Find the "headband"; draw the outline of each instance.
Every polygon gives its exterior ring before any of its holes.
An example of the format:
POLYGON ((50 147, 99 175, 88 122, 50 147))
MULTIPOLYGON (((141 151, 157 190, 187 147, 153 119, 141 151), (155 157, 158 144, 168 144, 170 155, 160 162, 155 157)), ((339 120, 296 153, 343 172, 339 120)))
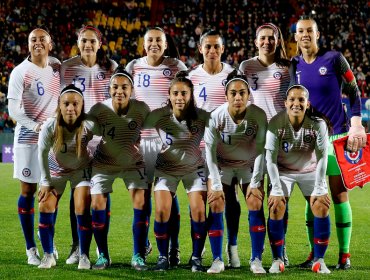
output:
POLYGON ((124 73, 116 73, 112 75, 110 79, 109 84, 111 83, 114 77, 119 76, 125 76, 131 83, 133 87, 134 85, 134 83, 131 77, 124 73))
POLYGON ((30 33, 30 35, 33 31, 37 30, 41 30, 47 34, 50 38, 51 40, 51 35, 48 33, 49 32, 44 29, 40 27, 37 27, 33 29, 30 33))
POLYGON ((89 25, 84 27, 79 31, 78 35, 78 39, 82 34, 82 33, 86 31, 86 30, 90 30, 94 31, 99 39, 99 41, 102 41, 102 35, 100 31, 96 28, 92 26, 89 25))
POLYGON ((259 31, 260 33, 260 30, 265 28, 269 28, 273 30, 274 34, 278 39, 279 37, 279 31, 276 25, 275 25, 271 23, 266 23, 264 24, 263 24, 257 28, 256 32, 256 36, 257 38, 259 31))
POLYGON ((66 89, 66 90, 61 92, 60 97, 64 95, 66 93, 72 92, 77 93, 82 97, 83 97, 83 96, 82 92, 74 89, 66 89))
POLYGON ((309 93, 309 92, 307 88, 300 84, 294 84, 290 86, 289 87, 286 92, 286 96, 287 96, 289 91, 293 88, 302 88, 308 95, 309 93))
POLYGON ((242 78, 237 77, 233 78, 226 83, 225 85, 225 89, 227 89, 227 86, 232 82, 238 80, 242 81, 247 84, 248 88, 249 87, 249 83, 244 79, 242 78))

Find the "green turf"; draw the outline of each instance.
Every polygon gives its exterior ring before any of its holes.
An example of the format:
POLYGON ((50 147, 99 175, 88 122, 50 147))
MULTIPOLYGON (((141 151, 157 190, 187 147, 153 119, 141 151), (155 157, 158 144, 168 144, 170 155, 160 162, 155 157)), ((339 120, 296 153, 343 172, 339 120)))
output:
MULTIPOLYGON (((243 268, 236 270, 227 270, 219 275, 195 274, 190 272, 189 268, 186 264, 191 253, 191 245, 188 210, 185 192, 182 188, 178 191, 181 210, 181 221, 180 244, 182 265, 177 269, 170 270, 164 273, 146 272, 136 272, 130 268, 130 262, 132 250, 132 235, 131 230, 132 208, 128 193, 123 187, 121 181, 115 181, 112 205, 111 226, 109 236, 109 245, 113 264, 111 268, 101 271, 77 271, 77 265, 66 265, 65 261, 70 249, 71 240, 68 209, 69 188, 60 201, 55 240, 59 253, 59 259, 56 267, 49 270, 41 270, 26 264, 25 246, 17 214, 17 201, 19 194, 19 183, 12 178, 12 165, 0 163, 0 188, 1 193, 0 208, 1 227, 0 232, 0 279, 104 279, 113 278, 136 279, 187 279, 191 277, 197 279, 242 279, 255 277, 249 270, 248 259, 250 255, 250 243, 245 202, 241 200, 242 210, 239 239, 239 251, 243 268)), ((282 275, 267 275, 263 277, 290 279, 311 279, 319 277, 323 279, 370 279, 370 255, 368 246, 370 242, 370 202, 370 188, 362 189, 356 189, 350 192, 354 221, 353 234, 351 246, 351 259, 353 267, 350 271, 336 271, 332 268, 336 263, 338 254, 336 234, 332 218, 332 233, 331 240, 326 257, 326 263, 332 271, 332 275, 314 275, 311 271, 298 269, 296 265, 304 260, 308 253, 304 222, 304 201, 300 191, 296 189, 290 202, 289 211, 289 224, 287 238, 287 250, 291 264, 282 275)), ((154 246, 153 251, 148 260, 148 264, 152 266, 156 263, 157 252, 153 230, 153 221, 151 221, 150 238, 154 246)), ((271 255, 267 239, 265 243, 266 248, 263 259, 266 270, 271 263, 271 255)), ((211 263, 211 252, 207 238, 204 265, 208 267, 211 263)), ((95 242, 93 241, 91 251, 92 261, 95 261, 95 242)), ((38 221, 38 210, 35 206, 35 221, 38 221)), ((37 241, 39 250, 42 251, 41 244, 37 241)), ((334 217, 333 208, 330 215, 334 217)))

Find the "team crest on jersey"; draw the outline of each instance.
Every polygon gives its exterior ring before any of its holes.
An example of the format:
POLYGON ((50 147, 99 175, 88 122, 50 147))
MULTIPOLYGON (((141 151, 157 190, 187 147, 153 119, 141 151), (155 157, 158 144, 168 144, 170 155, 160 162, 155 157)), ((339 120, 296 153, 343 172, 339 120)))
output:
POLYGON ((257 130, 256 126, 250 126, 246 128, 245 134, 246 136, 250 136, 255 135, 257 130))
POLYGON ((170 77, 172 75, 172 71, 168 68, 167 68, 163 70, 163 75, 167 77, 170 77))
POLYGON ((345 158, 348 162, 352 164, 356 164, 361 160, 362 156, 362 150, 355 152, 349 152, 345 150, 344 153, 345 158))
POLYGON ((199 130, 198 126, 194 125, 190 127, 190 133, 194 135, 194 134, 198 133, 199 130))
POLYGON ((313 141, 313 137, 310 135, 306 135, 303 137, 303 141, 306 143, 311 143, 313 141))
POLYGON ((324 66, 323 66, 319 68, 319 71, 320 75, 326 75, 327 73, 327 68, 324 66))
POLYGON ((27 177, 31 176, 31 170, 28 168, 24 168, 22 171, 22 175, 25 177, 27 177))
POLYGON ((128 124, 129 129, 132 130, 136 129, 138 126, 138 124, 134 121, 130 121, 128 124))
POLYGON ((282 78, 282 73, 280 72, 275 72, 273 75, 273 77, 277 80, 281 80, 282 78))
POLYGON ((104 80, 105 78, 105 74, 103 72, 99 72, 97 75, 97 79, 100 80, 104 80))

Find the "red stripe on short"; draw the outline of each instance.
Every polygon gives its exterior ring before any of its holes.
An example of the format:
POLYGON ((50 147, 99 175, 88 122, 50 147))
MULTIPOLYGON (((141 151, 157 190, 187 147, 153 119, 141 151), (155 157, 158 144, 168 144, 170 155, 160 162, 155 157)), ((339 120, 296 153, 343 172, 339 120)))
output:
POLYGON ((164 233, 165 234, 156 233, 155 231, 155 235, 156 239, 164 240, 169 238, 168 234, 164 233))
POLYGON ((105 225, 105 223, 100 223, 92 222, 92 227, 95 229, 100 230, 104 229, 105 225))
POLYGON ((284 245, 284 239, 280 240, 274 240, 270 241, 270 244, 274 246, 280 246, 284 245))
POLYGON ((88 231, 91 229, 89 227, 81 226, 79 224, 79 230, 84 231, 88 231))
POLYGON ((209 230, 208 234, 210 238, 211 237, 219 237, 223 236, 223 230, 209 230))
POLYGON ((27 210, 23 208, 18 207, 18 214, 34 214, 34 208, 32 208, 28 210, 27 210))
POLYGON ((50 224, 45 224, 39 223, 39 226, 38 227, 42 229, 45 229, 51 227, 53 226, 50 224))

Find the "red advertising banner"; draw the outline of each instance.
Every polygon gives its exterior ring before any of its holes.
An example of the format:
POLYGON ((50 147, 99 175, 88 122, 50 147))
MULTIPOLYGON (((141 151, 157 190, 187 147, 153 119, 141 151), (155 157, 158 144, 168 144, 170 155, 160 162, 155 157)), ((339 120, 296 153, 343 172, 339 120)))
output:
POLYGON ((365 184, 370 183, 370 134, 367 134, 367 142, 365 148, 364 148, 357 152, 351 152, 346 150, 348 136, 343 137, 339 139, 333 141, 334 148, 338 164, 341 171, 341 175, 345 186, 347 189, 351 190, 356 187, 362 188, 365 184))

